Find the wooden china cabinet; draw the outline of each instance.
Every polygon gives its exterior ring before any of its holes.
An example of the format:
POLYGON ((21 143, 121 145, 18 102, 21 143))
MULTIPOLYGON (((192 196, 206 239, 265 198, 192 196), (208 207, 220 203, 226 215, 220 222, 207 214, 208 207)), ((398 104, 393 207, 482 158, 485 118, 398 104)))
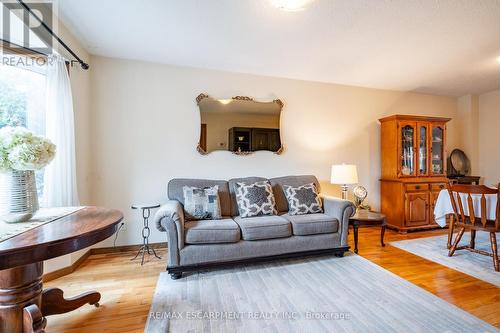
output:
POLYGON ((394 115, 380 119, 381 125, 381 212, 386 215, 388 227, 395 229, 401 232, 438 227, 434 220, 433 209, 439 193, 447 184, 446 169, 446 124, 451 118, 444 118, 402 115, 394 115))

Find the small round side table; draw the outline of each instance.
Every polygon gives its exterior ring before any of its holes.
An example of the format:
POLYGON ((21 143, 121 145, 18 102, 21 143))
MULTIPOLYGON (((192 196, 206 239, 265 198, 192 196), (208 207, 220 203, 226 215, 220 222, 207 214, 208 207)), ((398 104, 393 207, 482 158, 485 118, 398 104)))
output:
POLYGON ((149 255, 153 254, 156 258, 161 259, 156 253, 153 247, 149 246, 149 241, 150 229, 148 225, 149 218, 151 214, 151 209, 159 208, 160 206, 161 205, 157 204, 152 205, 132 205, 131 208, 134 209, 142 209, 143 225, 142 234, 143 240, 143 244, 134 258, 130 260, 135 260, 142 252, 141 267, 144 262, 144 258, 146 251, 149 255))
POLYGON ((354 213, 356 214, 349 219, 349 224, 353 226, 354 234, 354 240, 355 246, 354 251, 357 255, 358 251, 358 228, 361 226, 381 226, 381 239, 380 237, 381 246, 385 246, 384 241, 384 237, 386 226, 386 218, 383 214, 366 210, 361 209, 354 213))

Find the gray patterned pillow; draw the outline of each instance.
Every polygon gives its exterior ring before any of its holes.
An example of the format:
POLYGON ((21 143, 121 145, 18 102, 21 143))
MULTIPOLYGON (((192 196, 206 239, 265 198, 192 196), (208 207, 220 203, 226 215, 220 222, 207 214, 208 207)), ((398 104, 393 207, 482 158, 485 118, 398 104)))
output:
POLYGON ((221 219, 221 210, 218 192, 218 186, 202 188, 185 186, 183 188, 185 218, 188 220, 215 219, 221 219))
POLYGON ((315 185, 312 183, 296 187, 285 185, 283 187, 288 202, 289 208, 289 215, 300 215, 312 213, 323 213, 322 202, 315 185))
POLYGON ((252 184, 247 184, 239 182, 235 184, 235 191, 239 212, 239 214, 242 218, 263 215, 277 215, 275 200, 271 185, 268 181, 260 181, 252 184))

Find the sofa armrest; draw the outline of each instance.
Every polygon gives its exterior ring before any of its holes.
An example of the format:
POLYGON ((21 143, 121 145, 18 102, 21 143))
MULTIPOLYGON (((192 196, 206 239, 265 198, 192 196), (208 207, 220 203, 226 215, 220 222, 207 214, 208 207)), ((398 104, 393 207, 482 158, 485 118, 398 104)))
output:
POLYGON ((339 230, 340 234, 341 246, 348 246, 347 239, 349 223, 349 218, 355 214, 356 209, 353 203, 347 200, 343 200, 335 197, 326 196, 322 195, 324 210, 325 214, 335 217, 339 222, 339 230))
POLYGON ((183 208, 179 201, 175 200, 170 200, 159 208, 153 219, 158 230, 163 232, 167 232, 167 236, 169 259, 168 266, 175 266, 179 264, 179 252, 184 246, 184 213, 183 208))

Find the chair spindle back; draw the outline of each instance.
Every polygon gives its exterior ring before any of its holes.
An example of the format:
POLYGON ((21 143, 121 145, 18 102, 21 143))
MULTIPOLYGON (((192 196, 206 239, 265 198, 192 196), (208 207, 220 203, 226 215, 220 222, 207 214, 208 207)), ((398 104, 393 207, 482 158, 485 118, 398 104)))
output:
POLYGON ((454 184, 450 183, 447 187, 453 208, 456 221, 463 224, 470 224, 473 226, 480 223, 484 228, 488 222, 487 215, 487 202, 486 195, 492 194, 496 194, 497 198, 497 204, 495 214, 495 228, 498 229, 500 224, 499 220, 500 216, 500 193, 499 188, 494 189, 483 185, 470 185, 454 184), (473 202, 474 202, 472 195, 480 195, 480 211, 478 212, 475 210, 473 202), (468 214, 465 213, 464 204, 467 205, 468 214))

